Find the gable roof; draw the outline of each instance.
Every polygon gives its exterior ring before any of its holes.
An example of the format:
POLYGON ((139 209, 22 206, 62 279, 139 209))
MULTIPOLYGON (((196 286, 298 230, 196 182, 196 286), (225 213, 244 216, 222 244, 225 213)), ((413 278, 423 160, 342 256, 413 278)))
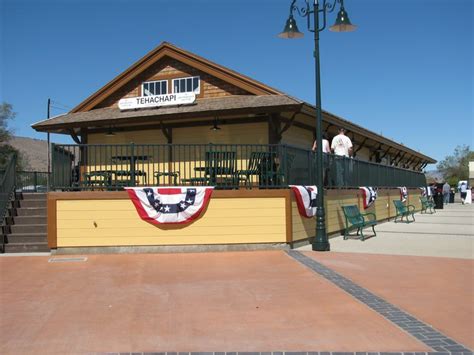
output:
POLYGON ((190 52, 177 47, 167 42, 162 43, 112 80, 71 110, 71 113, 83 112, 91 110, 104 100, 121 88, 158 61, 165 57, 169 57, 209 74, 255 95, 281 95, 283 93, 260 82, 190 52))

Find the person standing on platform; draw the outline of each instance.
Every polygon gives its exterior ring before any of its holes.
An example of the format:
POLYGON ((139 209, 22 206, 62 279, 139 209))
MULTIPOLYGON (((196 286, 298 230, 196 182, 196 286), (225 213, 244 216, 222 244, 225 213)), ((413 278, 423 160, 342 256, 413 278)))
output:
POLYGON ((444 204, 448 205, 447 204, 449 203, 449 199, 451 191, 451 188, 447 181, 445 182, 442 189, 444 204))
MULTIPOLYGON (((322 137, 323 157, 323 182, 324 186, 328 186, 329 170, 329 158, 328 154, 330 154, 331 150, 328 138, 326 133, 323 133, 322 137)), ((317 147, 317 141, 315 140, 312 147, 312 151, 316 153, 317 147)))
POLYGON ((349 162, 350 161, 344 158, 349 158, 352 154, 352 142, 349 137, 345 136, 346 130, 342 126, 339 130, 339 134, 334 137, 331 144, 331 149, 335 155, 336 174, 336 178, 337 186, 345 186, 347 182, 347 175, 349 162), (347 161, 347 164, 344 163, 347 161))
MULTIPOLYGON (((331 152, 331 150, 329 142, 326 133, 323 133, 322 142, 323 149, 323 153, 330 154, 331 152)), ((317 147, 317 141, 315 140, 312 147, 312 151, 316 151, 317 147)))
POLYGON ((460 192, 462 204, 464 205, 467 194, 467 184, 464 182, 462 182, 462 183, 459 190, 460 192))

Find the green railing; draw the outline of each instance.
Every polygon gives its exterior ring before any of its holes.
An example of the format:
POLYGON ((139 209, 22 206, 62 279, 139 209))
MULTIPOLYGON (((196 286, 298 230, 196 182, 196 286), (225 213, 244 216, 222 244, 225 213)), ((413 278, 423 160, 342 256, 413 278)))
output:
POLYGON ((4 231, 5 223, 5 218, 8 211, 9 205, 15 190, 15 186, 16 164, 17 159, 15 154, 12 154, 8 160, 0 180, 0 233, 1 238, 2 252, 4 252, 5 248, 5 235, 4 231))
POLYGON ((48 176, 48 172, 30 171, 17 171, 16 176, 16 181, 15 185, 17 191, 28 192, 47 192, 48 176))
MULTIPOLYGON (((52 145, 52 165, 51 190, 117 190, 127 186, 182 186, 211 185, 221 189, 250 188, 286 188, 289 184, 306 185, 316 184, 316 154, 312 151, 285 145, 241 145, 219 144, 126 144, 122 145, 52 145)), ((426 186, 425 176, 420 172, 326 154, 324 158, 325 187, 346 188, 364 186, 387 187, 395 187, 399 186, 414 187, 426 186)))

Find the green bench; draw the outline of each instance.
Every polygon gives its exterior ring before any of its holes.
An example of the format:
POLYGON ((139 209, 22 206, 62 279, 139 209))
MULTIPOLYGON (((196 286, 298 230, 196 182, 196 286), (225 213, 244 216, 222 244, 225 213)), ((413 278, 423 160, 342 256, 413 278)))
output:
POLYGON ((403 222, 403 217, 406 217, 406 222, 404 223, 410 223, 415 221, 414 213, 415 211, 415 206, 413 205, 406 205, 400 200, 393 200, 396 210, 396 216, 394 222, 397 223, 397 218, 400 217, 400 221, 398 222, 403 222), (411 215, 413 220, 411 222, 409 219, 410 214, 411 215))
POLYGON ((374 228, 377 224, 376 215, 373 213, 361 213, 356 205, 348 205, 346 206, 342 206, 343 214, 344 212, 345 222, 344 239, 347 239, 351 230, 357 229, 357 234, 358 236, 360 231, 360 238, 363 242, 365 239, 363 232, 363 228, 372 227, 373 232, 376 237, 376 233, 374 228), (372 218, 365 218, 370 217, 372 218))
POLYGON ((423 212, 432 214, 435 213, 434 206, 435 208, 435 205, 433 201, 427 200, 429 199, 425 196, 420 196, 421 208, 421 212, 419 213, 423 213, 423 212), (428 209, 430 210, 428 213, 428 209))

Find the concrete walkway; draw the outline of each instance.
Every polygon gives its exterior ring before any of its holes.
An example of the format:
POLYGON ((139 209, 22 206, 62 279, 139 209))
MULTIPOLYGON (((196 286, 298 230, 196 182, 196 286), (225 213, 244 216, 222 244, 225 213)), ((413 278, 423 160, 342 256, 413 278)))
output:
POLYGON ((453 205, 433 215, 416 216, 417 222, 408 225, 389 222, 378 226, 379 235, 366 241, 331 239, 332 253, 312 252, 306 247, 288 252, 272 251, 172 254, 146 254, 67 256, 53 256, 48 255, 0 257, 0 354, 54 354, 175 352, 201 352, 194 355, 214 355, 232 352, 250 352, 254 355, 271 352, 275 355, 330 355, 326 352, 360 355, 409 352, 413 354, 471 354, 474 347, 474 331, 472 233, 474 210, 471 206, 453 205), (450 225, 454 225, 453 233, 448 233, 450 225), (345 248, 351 252, 341 252, 345 248))
MULTIPOLYGON (((447 205, 442 209, 433 214, 415 214, 416 221, 410 224, 389 222, 382 223, 375 227, 377 236, 363 241, 353 238, 346 240, 341 236, 330 239, 331 251, 340 252, 403 255, 448 257, 472 259, 474 255, 474 205, 464 205, 457 203, 447 205)), ((311 250, 310 244, 297 249, 301 251, 311 250)), ((371 235, 371 229, 367 229, 366 235, 371 235)))

